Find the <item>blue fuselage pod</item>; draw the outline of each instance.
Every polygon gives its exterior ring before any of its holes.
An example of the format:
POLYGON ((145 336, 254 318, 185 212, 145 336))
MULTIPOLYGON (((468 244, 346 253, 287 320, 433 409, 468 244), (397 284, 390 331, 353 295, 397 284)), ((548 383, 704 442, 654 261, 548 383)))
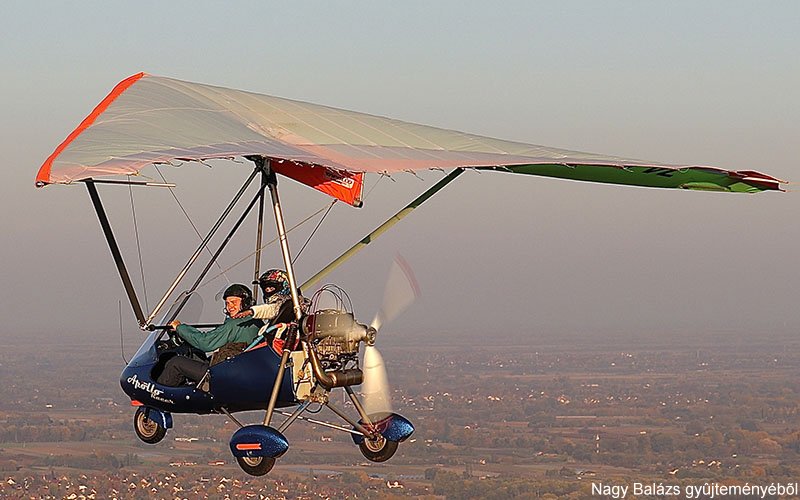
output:
MULTIPOLYGON (((160 384, 153 379, 153 371, 166 351, 160 352, 157 347, 158 333, 152 332, 120 375, 120 383, 124 392, 138 404, 174 413, 194 413, 203 414, 215 412, 223 408, 231 412, 262 409, 266 408, 277 375, 280 358, 273 349, 264 343, 239 355, 210 367, 210 381, 208 393, 193 385, 172 387, 160 384)), ((297 404, 292 387, 291 370, 286 370, 280 387, 276 407, 285 407, 297 404)))
POLYGON ((288 442, 283 434, 273 428, 257 424, 253 424, 239 429, 232 437, 229 444, 232 454, 236 457, 262 457, 277 458, 281 456, 288 450, 289 446, 288 442))

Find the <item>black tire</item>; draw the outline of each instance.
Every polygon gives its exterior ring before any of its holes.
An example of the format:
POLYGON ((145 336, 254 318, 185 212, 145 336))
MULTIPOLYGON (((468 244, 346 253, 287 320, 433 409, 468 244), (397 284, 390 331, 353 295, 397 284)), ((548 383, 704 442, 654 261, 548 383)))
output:
POLYGON ((237 462, 241 469, 248 474, 254 476, 261 476, 265 475, 272 470, 276 462, 276 459, 268 457, 236 457, 237 462))
POLYGON ((141 441, 150 444, 155 444, 159 442, 165 437, 167 430, 158 423, 148 418, 147 417, 144 410, 138 407, 134 417, 134 429, 137 436, 141 441))
POLYGON ((384 462, 390 459, 395 453, 398 447, 398 442, 388 440, 379 434, 377 439, 372 440, 365 438, 358 446, 363 456, 367 459, 373 462, 384 462))

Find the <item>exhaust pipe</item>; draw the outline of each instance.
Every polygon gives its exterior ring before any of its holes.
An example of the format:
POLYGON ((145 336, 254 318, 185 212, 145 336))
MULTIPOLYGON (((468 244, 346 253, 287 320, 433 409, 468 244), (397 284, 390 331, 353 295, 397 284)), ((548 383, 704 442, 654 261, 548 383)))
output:
POLYGON ((361 369, 357 369, 340 370, 328 372, 324 370, 313 346, 309 346, 308 353, 313 373, 318 383, 328 390, 332 389, 336 387, 342 387, 361 384, 363 380, 363 373, 361 369))

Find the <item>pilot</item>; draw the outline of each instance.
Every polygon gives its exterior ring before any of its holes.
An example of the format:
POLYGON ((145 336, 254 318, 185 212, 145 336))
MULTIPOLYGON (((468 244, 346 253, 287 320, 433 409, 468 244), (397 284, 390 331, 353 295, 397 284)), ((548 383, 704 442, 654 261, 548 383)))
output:
MULTIPOLYGON (((241 284, 232 284, 224 292, 226 318, 223 324, 212 330, 205 332, 189 325, 182 324, 177 320, 170 322, 170 327, 174 329, 180 337, 196 348, 204 352, 210 352, 220 348, 224 349, 232 344, 237 344, 239 353, 256 339, 264 322, 259 319, 243 317, 236 319, 237 314, 253 305, 253 299, 249 288, 241 284)), ((203 378, 210 364, 208 360, 202 360, 179 355, 169 359, 158 379, 159 383, 169 386, 176 386, 184 384, 187 380, 198 382, 203 378)))

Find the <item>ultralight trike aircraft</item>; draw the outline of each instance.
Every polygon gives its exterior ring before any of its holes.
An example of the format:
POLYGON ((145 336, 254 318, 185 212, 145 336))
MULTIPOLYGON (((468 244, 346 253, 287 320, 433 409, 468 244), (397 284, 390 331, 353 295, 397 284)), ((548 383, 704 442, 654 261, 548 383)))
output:
POLYGON ((707 166, 662 164, 506 141, 271 96, 138 73, 120 82, 42 164, 35 185, 84 183, 87 188, 138 324, 149 335, 122 372, 120 384, 136 408, 133 425, 138 437, 146 443, 158 443, 173 424, 172 413, 225 414, 240 427, 230 439, 230 450, 245 473, 265 475, 290 447, 283 432, 298 419, 349 433, 367 459, 378 462, 388 460, 415 429, 409 420, 390 411, 383 363, 374 346, 379 326, 396 315, 410 300, 390 299, 371 326, 358 323, 345 293, 333 285, 321 288, 335 295, 336 307, 301 307, 299 289, 309 291, 327 274, 467 170, 494 171, 636 186, 751 193, 781 189, 782 180, 754 171, 733 171, 707 166), (253 209, 258 208, 254 279, 259 277, 265 192, 269 192, 284 266, 290 283, 294 321, 287 330, 299 340, 297 349, 285 349, 280 355, 264 340, 272 333, 269 329, 242 353, 210 367, 204 383, 170 388, 155 381, 168 358, 192 349, 164 326, 183 315, 216 259, 253 209), (254 165, 244 183, 150 313, 143 311, 97 190, 98 184, 113 184, 172 187, 168 182, 151 182, 140 171, 180 163, 244 157, 254 165), (365 174, 389 175, 426 169, 447 171, 447 175, 376 229, 298 287, 278 192, 278 176, 285 176, 360 208, 365 174), (178 287, 255 180, 256 190, 237 220, 190 287, 178 293, 178 287), (345 422, 335 424, 303 416, 308 410, 325 406, 345 422), (331 391, 342 387, 357 415, 351 416, 331 402, 331 391), (232 414, 247 410, 266 410, 262 423, 242 425, 232 414), (363 360, 358 356, 361 344, 365 345, 363 360), (276 424, 276 413, 287 417, 276 424))

